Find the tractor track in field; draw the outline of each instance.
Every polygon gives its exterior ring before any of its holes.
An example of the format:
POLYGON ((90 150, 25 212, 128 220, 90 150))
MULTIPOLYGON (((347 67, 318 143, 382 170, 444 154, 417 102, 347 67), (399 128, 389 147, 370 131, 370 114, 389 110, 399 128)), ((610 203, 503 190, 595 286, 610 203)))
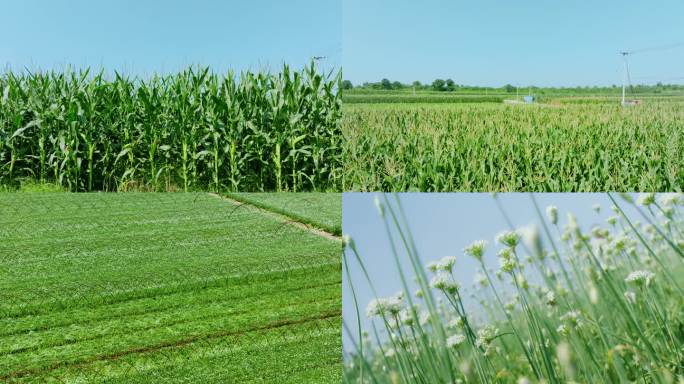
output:
MULTIPOLYGON (((11 350, 0 352, 0 357, 36 351, 81 343, 87 341, 98 340, 105 339, 113 335, 110 333, 100 333, 89 336, 71 339, 60 340, 56 342, 41 344, 36 344, 11 350)), ((203 320, 217 319, 228 315, 225 313, 216 313, 214 314, 205 314, 191 318, 168 321, 160 323, 148 323, 128 328, 126 332, 134 332, 149 331, 184 324, 191 324, 203 320)), ((266 307, 268 303, 264 303, 263 307, 231 312, 228 316, 238 316, 251 313, 257 313, 264 308, 272 309, 272 307, 266 307)), ((334 301, 336 297, 322 299, 321 297, 315 299, 311 299, 295 302, 298 306, 325 302, 330 301, 334 301)), ((333 287, 342 283, 337 281, 336 283, 326 284, 307 287, 306 290, 316 289, 326 287, 333 287)), ((126 317, 131 318, 136 315, 124 314, 113 319, 118 319, 126 317)), ((67 327, 74 324, 73 323, 62 327, 67 327)), ((276 302, 275 307, 280 306, 276 302)), ((143 316, 149 314, 144 312, 143 316)), ((47 328, 53 329, 58 327, 47 328)), ((292 290, 293 293, 297 291, 292 290)))
POLYGON ((199 341, 210 340, 226 337, 243 335, 254 332, 265 331, 322 320, 327 320, 341 316, 341 310, 335 310, 326 312, 316 316, 294 319, 281 320, 267 325, 238 331, 223 331, 202 335, 194 336, 170 342, 164 342, 148 346, 130 349, 108 354, 98 355, 79 360, 58 362, 51 364, 47 366, 10 372, 4 375, 0 376, 0 381, 6 381, 31 375, 46 373, 64 367, 83 367, 101 361, 108 361, 117 360, 126 356, 136 354, 146 354, 158 352, 167 349, 173 349, 189 345, 199 341))
POLYGON ((293 226, 313 234, 333 241, 340 242, 342 241, 341 237, 327 231, 297 220, 289 216, 245 202, 237 200, 227 196, 220 195, 216 193, 207 193, 212 197, 228 201, 229 202, 237 207, 245 206, 272 218, 284 224, 293 226))

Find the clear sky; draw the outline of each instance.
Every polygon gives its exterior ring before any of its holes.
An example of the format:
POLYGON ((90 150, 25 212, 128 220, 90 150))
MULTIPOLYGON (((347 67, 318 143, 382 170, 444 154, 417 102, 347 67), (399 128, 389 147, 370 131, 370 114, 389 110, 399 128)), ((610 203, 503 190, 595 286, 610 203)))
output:
POLYGON ((226 0, 127 0, 105 1, 73 0, 0 0, 2 19, 0 23, 0 66, 17 70, 26 67, 33 69, 62 68, 66 65, 102 67, 107 70, 117 70, 137 74, 174 71, 189 65, 209 65, 217 71, 229 69, 278 69, 283 62, 299 67, 309 62, 311 56, 329 56, 321 65, 339 67, 341 62, 341 20, 342 0, 226 0))
MULTIPOLYGON (((456 256, 455 277, 466 290, 472 286, 478 265, 473 259, 463 256, 462 249, 477 240, 487 240, 489 244, 485 259, 486 265, 493 268, 499 267, 495 255, 499 247, 495 242, 495 236, 503 230, 509 229, 492 195, 488 193, 409 193, 399 195, 410 224, 410 228, 423 264, 450 255, 456 256)), ((343 198, 343 233, 351 235, 380 297, 392 296, 403 289, 385 229, 373 202, 374 193, 344 193, 343 198)), ((566 225, 568 211, 573 213, 582 229, 587 230, 596 224, 606 225, 605 219, 614 214, 610 209, 612 204, 606 194, 586 193, 545 193, 535 195, 543 215, 547 205, 557 205, 559 212, 559 225, 566 225), (599 214, 592 209, 596 203, 601 205, 599 214)), ((503 208, 516 228, 536 223, 541 228, 529 194, 517 193, 506 193, 497 195, 503 208)), ((362 328, 369 329, 371 323, 365 316, 366 305, 374 297, 357 263, 351 259, 350 266, 352 282, 356 290, 362 315, 362 328)), ((356 313, 346 272, 343 277, 343 320, 356 333, 356 313)), ((630 217, 640 219, 637 213, 618 196, 613 196, 630 217)), ((344 350, 353 351, 346 331, 343 338, 344 350)), ((407 257, 400 254, 404 271, 410 271, 410 265, 407 257)), ((347 250, 347 258, 354 258, 353 254, 347 250)), ((413 279, 414 273, 408 273, 406 278, 413 279)))
MULTIPOLYGON (((355 84, 387 78, 407 83, 415 80, 430 82, 436 78, 452 78, 457 84, 500 86, 504 84, 553 86, 598 85, 620 84, 622 65, 618 51, 655 47, 684 42, 684 2, 677 0, 642 1, 638 0, 583 0, 563 1, 521 0, 517 1, 497 0, 419 0, 343 0, 343 56, 344 76, 355 84)), ((669 82, 684 83, 684 45, 676 49, 645 52, 634 55, 629 62, 636 82, 649 84, 677 77, 669 82)))

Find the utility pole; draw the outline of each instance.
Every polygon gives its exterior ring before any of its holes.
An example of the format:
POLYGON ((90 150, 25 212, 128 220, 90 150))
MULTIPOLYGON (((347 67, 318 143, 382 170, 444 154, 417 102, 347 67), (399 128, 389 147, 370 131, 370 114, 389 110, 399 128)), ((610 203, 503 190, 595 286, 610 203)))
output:
POLYGON ((629 76, 628 71, 628 64, 627 57, 630 53, 626 51, 622 51, 621 54, 623 58, 624 66, 623 80, 622 91, 622 99, 621 103, 623 107, 624 106, 626 105, 626 87, 628 80, 629 76))

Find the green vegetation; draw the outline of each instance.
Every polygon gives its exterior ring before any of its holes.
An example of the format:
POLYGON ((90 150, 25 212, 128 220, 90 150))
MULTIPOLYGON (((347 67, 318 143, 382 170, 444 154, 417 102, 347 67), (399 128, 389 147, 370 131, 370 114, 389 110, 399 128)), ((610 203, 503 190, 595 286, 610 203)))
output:
POLYGON ((432 103, 432 99, 446 96, 423 95, 425 103, 398 103, 395 98, 406 97, 395 93, 386 93, 390 103, 378 104, 353 104, 345 106, 342 123, 344 138, 344 189, 360 191, 378 190, 389 191, 557 191, 561 192, 614 190, 621 191, 666 191, 681 190, 684 185, 684 103, 678 98, 644 98, 643 104, 627 108, 620 107, 618 100, 599 97, 585 98, 557 98, 533 105, 480 103, 432 103))
POLYGON ((341 235, 342 201, 342 194, 337 193, 229 193, 226 195, 236 200, 269 210, 286 216, 292 219, 326 231, 336 235, 341 235))
POLYGON ((341 283, 339 243, 279 221, 248 205, 237 206, 227 200, 204 193, 107 193, 78 194, 38 193, 0 193, 0 382, 104 382, 113 383, 174 382, 277 382, 282 383, 339 382, 341 378, 341 283))
POLYGON ((102 72, 93 75, 89 70, 39 73, 5 73, 0 76, 0 184, 14 186, 22 179, 56 183, 72 191, 150 190, 154 191, 193 190, 270 191, 339 190, 341 181, 340 132, 341 96, 338 92, 340 76, 320 75, 313 64, 299 72, 293 72, 286 64, 280 73, 250 73, 218 75, 206 68, 188 69, 180 73, 141 79, 126 77, 117 73, 110 79, 102 72))
MULTIPOLYGON (((345 79, 342 83, 342 87, 345 91, 345 103, 347 97, 359 94, 378 94, 390 91, 397 93, 423 93, 462 94, 466 93, 483 94, 498 94, 533 93, 538 96, 551 95, 564 95, 568 96, 587 95, 617 95, 621 87, 617 85, 606 86, 548 87, 526 86, 516 86, 509 84, 499 87, 473 86, 458 84, 453 79, 435 79, 431 84, 424 84, 418 81, 407 84, 383 78, 380 82, 367 82, 355 87, 351 81, 345 79)), ((684 84, 666 84, 659 82, 655 84, 638 84, 629 86, 629 94, 652 95, 681 94, 684 89, 684 84)))
POLYGON ((407 93, 391 92, 393 93, 361 93, 345 94, 344 99, 344 104, 360 104, 383 103, 476 103, 501 103, 506 98, 500 95, 458 94, 432 93, 427 92, 415 94, 407 93))
MULTIPOLYGON (((591 228, 581 228, 570 213, 566 226, 558 225, 558 208, 547 206, 545 219, 540 206, 535 205, 542 227, 505 231, 499 234, 494 245, 480 240, 465 248, 463 257, 473 258, 480 266, 472 301, 468 299, 468 292, 454 276, 460 257, 447 256, 424 267, 411 238, 407 222, 399 203, 386 197, 377 203, 391 233, 397 233, 392 248, 399 272, 415 274, 415 281, 402 274, 403 291, 394 296, 372 300, 366 308, 366 315, 374 319, 374 329, 354 334, 357 344, 345 364, 344 383, 647 383, 675 384, 684 382, 684 271, 684 217, 682 196, 677 194, 643 195, 635 203, 632 196, 625 196, 626 203, 609 194, 615 215, 591 228), (497 253, 499 268, 489 265, 487 254, 497 253), (628 217, 622 209, 633 204, 636 217, 628 217), (414 294, 407 283, 412 281, 420 290, 414 294)), ((373 256, 358 253, 352 239, 347 239, 346 266, 373 256)), ((360 324, 360 315, 344 319, 345 323, 360 324)), ((374 292, 373 280, 366 278, 374 292)))

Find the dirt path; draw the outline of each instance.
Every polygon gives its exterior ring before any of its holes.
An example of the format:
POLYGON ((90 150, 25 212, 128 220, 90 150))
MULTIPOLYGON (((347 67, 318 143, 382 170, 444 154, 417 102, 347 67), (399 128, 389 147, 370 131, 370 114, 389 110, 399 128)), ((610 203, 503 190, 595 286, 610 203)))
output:
POLYGON ((226 196, 222 196, 216 193, 209 193, 210 196, 227 201, 232 204, 238 206, 246 206, 274 219, 282 223, 296 227, 307 231, 318 236, 320 236, 336 242, 342 242, 341 237, 334 234, 312 226, 303 222, 297 221, 292 218, 282 214, 278 213, 247 203, 236 200, 226 196))

